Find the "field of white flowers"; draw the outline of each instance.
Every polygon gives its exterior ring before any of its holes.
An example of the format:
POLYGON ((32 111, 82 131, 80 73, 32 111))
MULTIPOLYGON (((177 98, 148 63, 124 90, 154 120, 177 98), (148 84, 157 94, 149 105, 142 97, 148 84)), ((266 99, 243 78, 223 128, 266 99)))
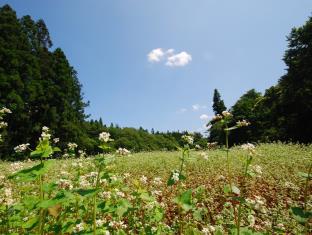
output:
MULTIPOLYGON (((231 148, 215 148, 208 150, 194 150, 192 135, 184 136, 186 145, 178 152, 146 152, 131 154, 127 149, 119 149, 116 153, 87 156, 82 152, 76 155, 78 146, 69 142, 67 152, 57 159, 51 159, 54 153, 62 151, 53 145, 58 141, 51 136, 49 128, 43 126, 41 137, 35 150, 31 150, 27 144, 18 145, 14 151, 28 153, 29 159, 22 162, 0 162, 0 234, 7 234, 307 234, 311 233, 311 211, 312 207, 311 186, 311 166, 312 146, 279 143, 254 145, 248 144, 231 148)), ((227 112, 217 118, 225 123, 225 133, 249 124, 243 120, 233 127, 226 127, 227 112)), ((113 141, 108 133, 101 133, 99 139, 102 144, 98 147, 105 151, 109 150, 108 142, 113 141)))

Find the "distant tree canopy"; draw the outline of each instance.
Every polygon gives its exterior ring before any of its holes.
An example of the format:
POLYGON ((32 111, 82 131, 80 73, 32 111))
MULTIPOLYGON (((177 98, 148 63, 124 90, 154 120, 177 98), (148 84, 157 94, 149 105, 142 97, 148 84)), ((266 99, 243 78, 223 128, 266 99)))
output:
MULTIPOLYGON (((312 75, 312 18, 310 17, 306 23, 301 27, 297 28, 293 28, 288 38, 288 46, 283 59, 287 67, 287 73, 281 77, 277 84, 266 90, 263 96, 254 90, 250 90, 237 101, 230 110, 233 113, 235 121, 241 119, 245 119, 251 122, 251 127, 243 128, 232 132, 231 137, 232 144, 250 141, 272 141, 276 140, 289 141, 298 141, 304 143, 312 143, 312 75)), ((212 125, 210 140, 216 140, 222 135, 215 136, 214 130, 216 127, 212 125)), ((213 106, 214 111, 216 106, 213 106)))
POLYGON ((28 15, 18 19, 14 10, 8 5, 4 5, 0 10, 0 108, 5 107, 11 109, 13 113, 6 118, 8 125, 6 138, 0 147, 0 159, 12 154, 14 147, 22 143, 30 143, 33 148, 40 135, 42 126, 48 126, 53 132, 53 136, 60 138, 60 145, 64 148, 68 142, 75 142, 83 149, 90 153, 97 153, 98 135, 101 131, 109 131, 115 140, 112 144, 114 148, 123 147, 133 151, 163 150, 161 149, 173 150, 182 144, 181 137, 183 133, 177 132, 159 133, 151 134, 142 128, 138 129, 130 128, 121 128, 113 125, 106 127, 101 119, 88 121, 84 109, 89 104, 83 101, 82 87, 78 80, 77 73, 67 59, 62 49, 58 48, 51 50, 52 42, 48 29, 43 20, 35 21, 28 15))

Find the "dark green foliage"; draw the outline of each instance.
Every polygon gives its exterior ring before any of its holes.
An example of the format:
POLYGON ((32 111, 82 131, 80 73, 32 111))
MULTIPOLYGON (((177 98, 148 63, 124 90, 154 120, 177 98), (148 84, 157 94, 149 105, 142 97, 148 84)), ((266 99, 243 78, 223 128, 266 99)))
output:
POLYGON ((217 89, 214 89, 213 102, 213 110, 216 115, 223 113, 221 112, 226 110, 226 108, 224 102, 221 98, 221 96, 217 89))
POLYGON ((90 141, 84 130, 84 123, 85 117, 84 110, 85 104, 82 99, 81 86, 77 78, 77 74, 67 60, 63 52, 59 48, 52 52, 49 50, 52 45, 48 30, 43 20, 33 21, 30 16, 25 16, 20 19, 16 18, 16 14, 7 4, 0 9, 0 107, 4 106, 10 108, 13 113, 8 119, 8 133, 5 144, 1 149, 1 155, 10 153, 17 144, 29 142, 33 148, 40 134, 42 126, 48 126, 55 132, 55 136, 60 137, 63 143, 70 141, 76 142, 81 145, 87 146, 90 141))
POLYGON ((232 107, 230 111, 233 115, 233 122, 231 126, 235 125, 236 122, 242 120, 246 120, 253 124, 247 127, 237 129, 230 134, 230 143, 243 143, 257 141, 258 136, 262 133, 262 127, 258 120, 260 115, 256 112, 255 107, 256 104, 261 101, 261 93, 257 92, 253 89, 248 91, 242 96, 239 99, 232 107))

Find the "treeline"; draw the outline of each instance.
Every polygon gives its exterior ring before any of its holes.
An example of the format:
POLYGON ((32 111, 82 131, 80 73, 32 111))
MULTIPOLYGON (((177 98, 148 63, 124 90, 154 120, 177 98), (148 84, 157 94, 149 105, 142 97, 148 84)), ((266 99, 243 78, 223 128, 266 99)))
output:
MULTIPOLYGON (((312 43, 312 18, 310 17, 306 23, 301 27, 293 28, 290 34, 287 38, 288 42, 288 48, 285 53, 283 60, 287 66, 287 70, 285 75, 281 77, 276 85, 269 88, 262 94, 253 89, 248 91, 243 95, 239 99, 229 110, 233 115, 233 124, 239 120, 245 119, 252 123, 250 126, 231 132, 230 140, 232 144, 236 144, 251 141, 255 142, 286 141, 305 143, 312 143, 312 43)), ((219 124, 213 124, 210 129, 210 141, 216 141, 223 144, 223 133, 219 124)), ((216 89, 214 93, 213 108, 215 114, 221 113, 226 108, 219 92, 216 89)))
MULTIPOLYGON (((68 142, 76 142, 80 148, 90 153, 97 153, 98 135, 101 131, 109 131, 114 139, 113 148, 123 147, 133 151, 164 150, 173 150, 180 146, 182 133, 177 132, 165 133, 149 133, 144 129, 122 128, 113 125, 106 127, 101 120, 86 121, 88 117, 83 110, 89 104, 84 102, 80 84, 75 70, 70 64, 61 48, 52 49, 52 41, 47 27, 42 19, 35 21, 28 15, 18 19, 14 10, 8 5, 4 5, 0 10, 0 107, 8 107, 13 113, 5 117, 8 124, 5 133, 1 133, 4 140, 0 145, 0 159, 12 156, 13 148, 21 143, 30 143, 30 147, 34 147, 41 133, 41 128, 46 125, 52 130, 53 136, 59 138, 61 147, 65 149, 68 142)), ((204 141, 200 134, 196 134, 196 143, 203 145, 204 141)))

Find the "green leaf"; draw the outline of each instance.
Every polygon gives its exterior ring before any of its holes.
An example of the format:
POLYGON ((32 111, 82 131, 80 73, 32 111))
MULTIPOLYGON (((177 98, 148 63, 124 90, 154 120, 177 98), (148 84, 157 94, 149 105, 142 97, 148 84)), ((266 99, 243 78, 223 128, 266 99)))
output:
POLYGON ((25 223, 23 223, 22 227, 25 229, 31 230, 33 228, 39 223, 39 218, 37 217, 35 217, 30 219, 25 223))
POLYGON ((70 192, 66 192, 64 191, 60 193, 59 193, 52 199, 45 200, 39 203, 38 206, 38 207, 47 209, 48 208, 52 207, 58 204, 60 204, 64 202, 73 198, 74 197, 70 192))
POLYGON ((53 147, 53 152, 61 152, 61 149, 58 147, 53 147))
POLYGON ((117 206, 116 213, 119 217, 122 217, 128 210, 131 206, 130 202, 128 200, 122 199, 124 200, 120 200, 117 206))
POLYGON ((184 192, 180 195, 181 196, 175 198, 174 201, 181 206, 184 210, 188 211, 189 210, 193 207, 192 202, 192 190, 188 190, 184 192))
POLYGON ((294 218, 299 222, 299 223, 304 224, 311 218, 312 218, 312 212, 306 211, 303 210, 303 208, 297 207, 292 207, 291 210, 292 213, 294 218))
POLYGON ((37 179, 37 177, 46 173, 51 167, 55 162, 52 160, 48 161, 44 161, 44 162, 34 166, 30 168, 24 169, 10 176, 9 175, 9 179, 14 179, 18 178, 21 181, 31 181, 37 179))
POLYGON ((310 180, 311 178, 312 180, 312 174, 309 175, 308 173, 300 172, 298 172, 298 175, 302 177, 310 180))

